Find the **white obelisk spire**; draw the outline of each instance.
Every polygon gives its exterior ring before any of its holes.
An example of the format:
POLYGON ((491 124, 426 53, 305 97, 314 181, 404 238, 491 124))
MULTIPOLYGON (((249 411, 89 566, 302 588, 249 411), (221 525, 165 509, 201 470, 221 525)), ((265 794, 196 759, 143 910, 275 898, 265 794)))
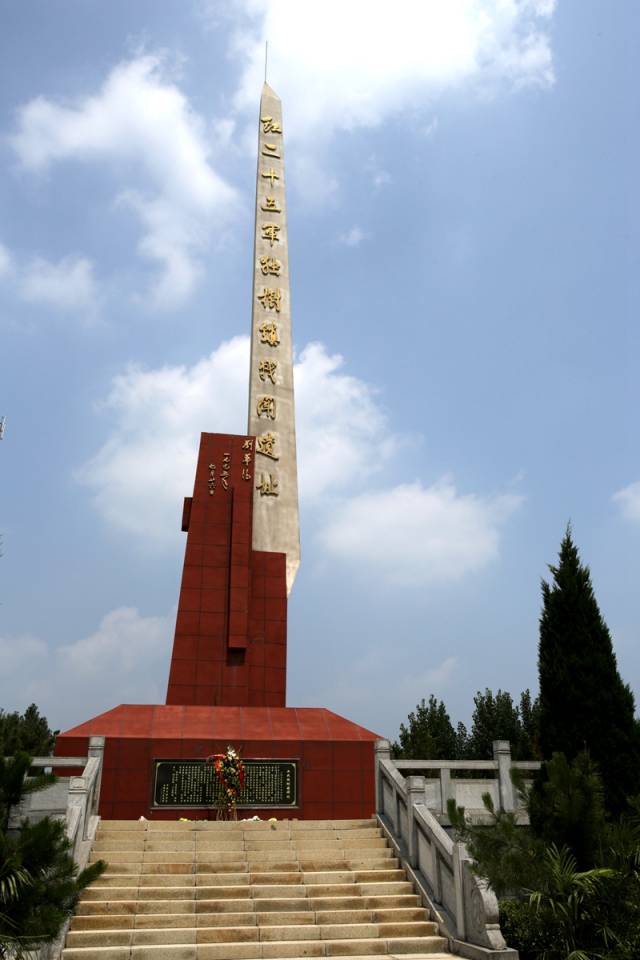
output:
POLYGON ((253 526, 253 549, 262 551, 285 552, 287 557, 287 588, 290 593, 300 561, 299 510, 298 503, 292 345, 288 256, 283 134, 281 101, 265 81, 260 102, 255 228, 250 384, 248 434, 256 437, 253 526))

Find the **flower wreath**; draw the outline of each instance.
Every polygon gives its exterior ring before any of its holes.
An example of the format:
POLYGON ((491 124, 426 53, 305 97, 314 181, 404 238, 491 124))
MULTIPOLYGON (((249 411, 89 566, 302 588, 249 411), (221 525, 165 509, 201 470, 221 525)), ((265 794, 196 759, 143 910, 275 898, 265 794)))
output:
POLYGON ((245 778, 245 767, 243 762, 236 750, 229 745, 225 753, 209 755, 206 759, 207 764, 213 765, 215 773, 222 788, 223 795, 220 802, 222 806, 229 810, 234 809, 239 795, 244 786, 245 778))

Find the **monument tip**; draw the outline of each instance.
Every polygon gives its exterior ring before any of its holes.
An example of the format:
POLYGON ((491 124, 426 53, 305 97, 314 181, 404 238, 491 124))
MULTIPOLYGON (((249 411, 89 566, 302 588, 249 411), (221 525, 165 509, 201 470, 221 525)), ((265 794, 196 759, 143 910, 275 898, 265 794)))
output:
POLYGON ((263 84, 262 93, 262 97, 267 96, 274 98, 280 101, 280 97, 278 95, 269 84, 265 81, 263 84))

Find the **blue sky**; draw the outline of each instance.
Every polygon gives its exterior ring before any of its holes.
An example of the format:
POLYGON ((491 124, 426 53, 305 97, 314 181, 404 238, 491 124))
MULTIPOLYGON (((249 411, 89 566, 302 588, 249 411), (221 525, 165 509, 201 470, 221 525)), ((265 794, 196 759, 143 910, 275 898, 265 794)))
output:
POLYGON ((163 702, 183 553, 182 496, 190 494, 199 431, 244 432, 248 377, 255 152, 265 36, 270 42, 269 82, 284 100, 302 526, 302 564, 290 602, 288 703, 326 706, 391 737, 422 696, 443 697, 454 719, 469 720, 475 690, 535 688, 540 585, 569 519, 614 640, 622 675, 640 693, 638 554, 640 546, 640 460, 638 442, 638 51, 640 11, 628 0, 606 6, 589 0, 450 0, 305 4, 284 0, 128 2, 3 0, 0 67, 0 414, 7 417, 1 457, 0 706, 14 710, 36 700, 55 726, 68 727, 120 702, 163 702))

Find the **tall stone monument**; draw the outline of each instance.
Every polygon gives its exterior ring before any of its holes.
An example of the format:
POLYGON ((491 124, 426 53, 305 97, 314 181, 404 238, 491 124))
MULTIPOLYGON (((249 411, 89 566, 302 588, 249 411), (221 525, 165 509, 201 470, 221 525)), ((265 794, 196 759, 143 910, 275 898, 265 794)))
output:
POLYGON ((286 707, 287 601, 300 561, 292 338, 286 216, 283 120, 280 99, 265 82, 260 105, 259 122, 248 431, 244 436, 202 433, 192 497, 185 497, 181 528, 188 534, 165 705, 122 704, 58 736, 56 750, 60 756, 82 755, 92 734, 106 737, 100 812, 104 817, 172 819, 178 816, 207 817, 215 807, 215 779, 204 758, 233 744, 247 761, 247 784, 239 806, 281 816, 309 818, 367 817, 374 810, 374 733, 323 708, 286 707))
POLYGON ((281 101, 265 82, 260 105, 254 251, 254 269, 248 433, 256 437, 256 466, 258 478, 254 494, 253 548, 258 551, 281 552, 286 555, 287 594, 290 593, 300 562, 300 545, 293 376, 293 357, 285 184, 284 146, 281 101))

